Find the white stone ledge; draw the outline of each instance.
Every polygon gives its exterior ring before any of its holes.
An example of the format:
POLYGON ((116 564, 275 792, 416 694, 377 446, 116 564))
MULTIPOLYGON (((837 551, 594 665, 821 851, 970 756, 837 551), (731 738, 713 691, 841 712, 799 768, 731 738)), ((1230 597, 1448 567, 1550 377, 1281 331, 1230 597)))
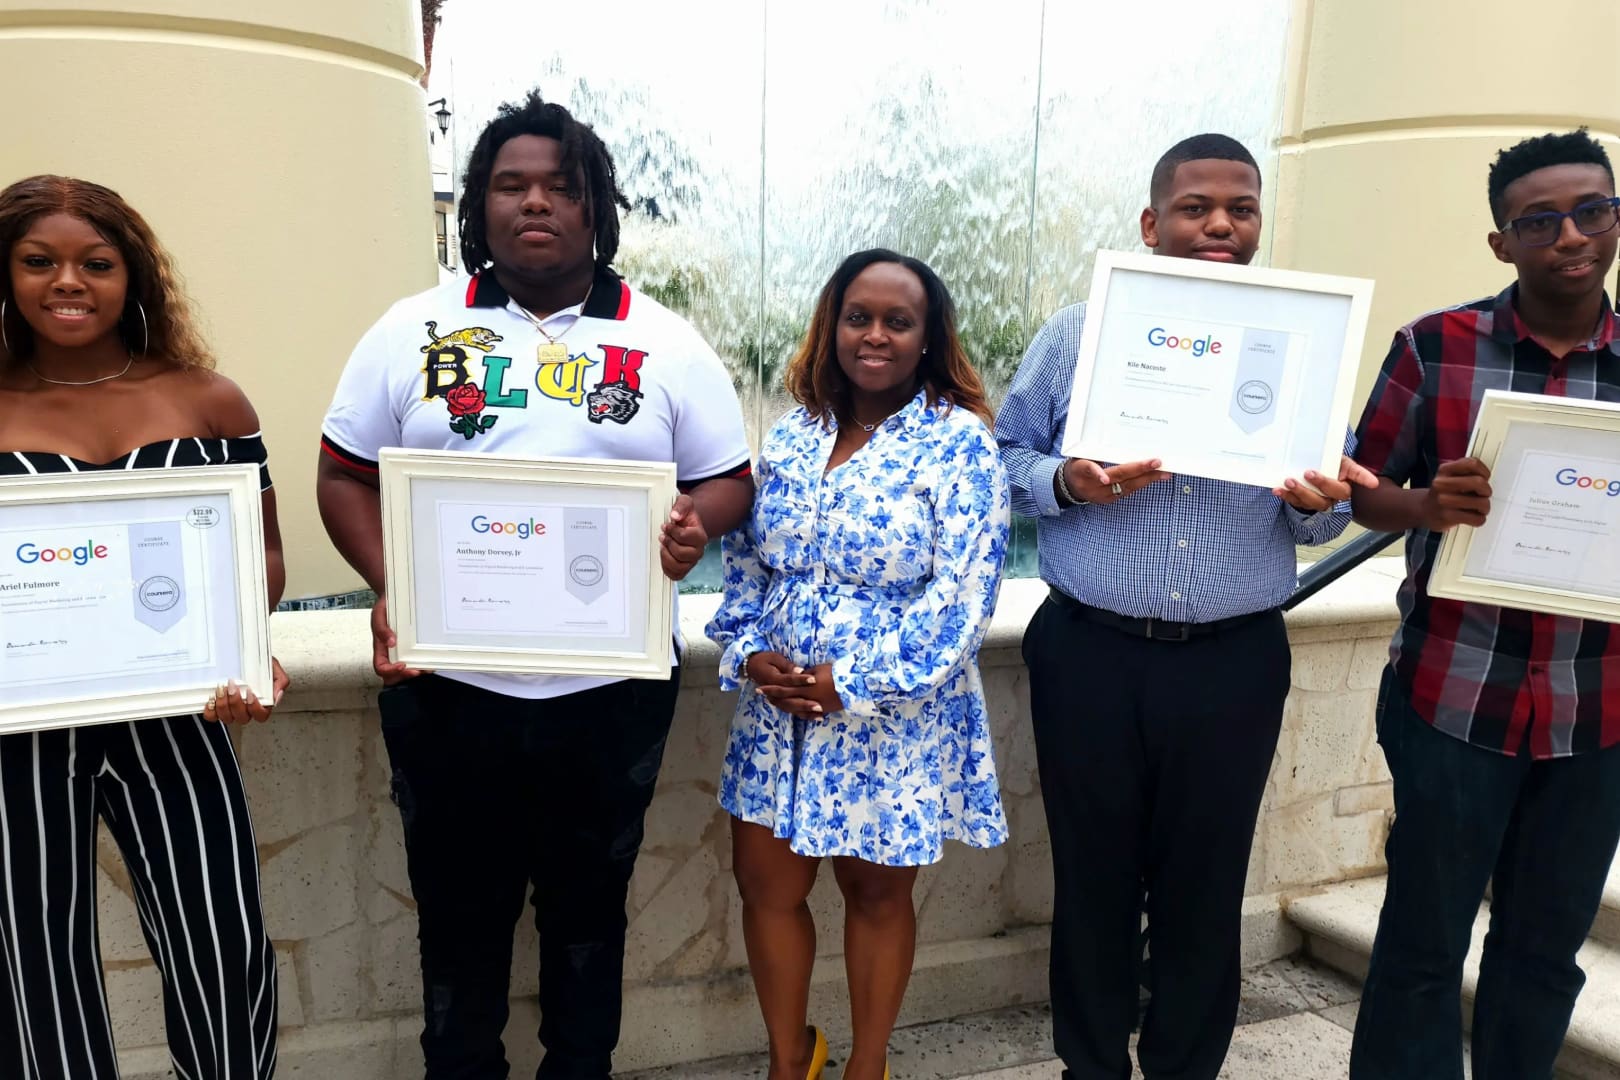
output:
MULTIPOLYGON (((767 1042, 753 987, 744 969, 736 969, 723 978, 625 986, 623 1033, 614 1062, 616 1072, 759 1051, 767 1042)), ((898 1026, 925 1023, 982 1011, 987 1001, 1006 1006, 1046 1000, 1049 935, 1047 927, 1017 928, 992 938, 919 945, 898 1026)), ((420 1073, 419 1017, 411 1013, 382 1018, 281 1029, 278 1051, 279 1075, 350 1080, 391 1080, 420 1073)), ((850 1038, 848 989, 841 955, 817 959, 810 992, 810 1016, 835 1043, 850 1038)), ((504 1038, 514 1077, 532 1075, 540 1060, 535 1034, 541 1015, 532 998, 514 998, 504 1038)), ((166 1048, 144 1047, 120 1052, 122 1080, 174 1080, 166 1048)))
MULTIPOLYGON (((295 684, 282 705, 282 712, 304 712, 367 707, 380 684, 370 667, 369 611, 280 612, 271 618, 275 652, 295 684)), ((1291 639, 1296 643, 1360 639, 1393 632, 1396 622, 1394 594, 1405 570, 1400 560, 1385 558, 1366 562, 1286 615, 1291 639)), ((1037 579, 1006 579, 980 655, 984 666, 1019 665, 1024 628, 1047 594, 1049 586, 1037 579)), ((718 606, 719 594, 682 596, 680 603, 680 626, 687 644, 682 673, 683 687, 714 687, 720 649, 702 633, 718 606)))
MULTIPOLYGON (((295 682, 275 722, 234 732, 258 834, 264 897, 282 979, 282 1072, 362 1080, 420 1073, 415 923, 396 810, 389 802, 387 757, 376 724, 368 611, 280 613, 271 620, 275 649, 295 682)), ((746 968, 726 820, 713 795, 736 698, 717 689, 718 648, 701 635, 720 600, 711 595, 683 599, 684 685, 628 904, 625 1031, 618 1063, 628 1069, 760 1048, 763 1038, 746 968)), ((1372 728, 1373 699, 1386 658, 1400 565, 1386 558, 1360 567, 1287 616, 1293 648, 1292 689, 1251 855, 1243 914, 1244 962, 1260 963, 1298 948, 1299 933, 1282 915, 1280 900, 1330 883, 1380 873, 1388 819, 1388 777, 1372 728)), ((1048 591, 1038 579, 1005 582, 982 654, 997 762, 1012 839, 985 852, 954 846, 917 880, 918 956, 904 1015, 910 1023, 1042 998, 1052 894, 1050 856, 1020 653, 1023 630, 1048 591)), ((107 980, 127 1078, 167 1076, 160 997, 117 854, 103 846, 99 912, 104 955, 122 962, 107 980)), ((823 873, 809 901, 820 931, 813 999, 816 1019, 837 1034, 846 1011, 841 904, 832 875, 823 873)), ((533 1070, 537 952, 532 920, 524 916, 516 930, 510 1051, 518 1074, 533 1070)))

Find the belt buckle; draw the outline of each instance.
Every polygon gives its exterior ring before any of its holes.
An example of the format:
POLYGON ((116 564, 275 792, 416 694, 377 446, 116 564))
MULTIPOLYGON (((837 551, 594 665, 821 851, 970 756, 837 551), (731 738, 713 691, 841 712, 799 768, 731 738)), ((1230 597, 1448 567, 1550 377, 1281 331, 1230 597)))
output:
POLYGON ((1164 620, 1157 620, 1150 617, 1146 619, 1146 637, 1150 640, 1156 640, 1172 642, 1187 642, 1190 638, 1190 624, 1184 622, 1175 624, 1178 628, 1178 632, 1174 634, 1167 633, 1161 634, 1156 632, 1156 626, 1162 624, 1164 620))

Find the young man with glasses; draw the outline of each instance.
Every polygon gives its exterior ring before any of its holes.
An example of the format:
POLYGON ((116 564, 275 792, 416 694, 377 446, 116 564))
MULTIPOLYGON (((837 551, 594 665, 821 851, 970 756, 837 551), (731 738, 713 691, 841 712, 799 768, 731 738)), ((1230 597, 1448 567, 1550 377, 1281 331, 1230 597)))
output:
POLYGON ((1498 295, 1424 316, 1398 331, 1358 430, 1358 460, 1381 476, 1378 487, 1353 492, 1354 519, 1372 530, 1405 531, 1408 575, 1397 596, 1401 617, 1380 694, 1378 732, 1394 782, 1395 819, 1387 847, 1389 880, 1354 1037, 1352 1080, 1462 1080, 1460 987, 1472 926, 1488 883, 1492 886, 1491 914, 1474 1007, 1472 1066, 1475 1080, 1550 1078, 1584 976, 1575 959, 1595 917, 1620 833, 1620 634, 1612 624, 1434 598, 1426 590, 1444 531, 1459 525, 1479 526, 1490 512, 1491 486, 1487 467, 1465 454, 1483 393, 1491 388, 1585 399, 1620 400, 1620 339, 1604 281, 1615 260, 1620 219, 1612 166, 1603 148, 1583 131, 1529 138, 1500 153, 1488 176, 1489 202, 1497 229, 1487 239, 1496 258, 1515 267, 1518 280, 1498 295))

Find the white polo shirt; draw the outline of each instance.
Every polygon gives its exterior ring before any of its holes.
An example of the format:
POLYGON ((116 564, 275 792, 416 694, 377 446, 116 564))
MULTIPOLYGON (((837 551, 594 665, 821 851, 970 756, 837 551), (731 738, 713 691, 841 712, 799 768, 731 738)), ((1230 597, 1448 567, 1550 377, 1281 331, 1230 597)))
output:
MULTIPOLYGON (((683 488, 716 477, 749 475, 749 454, 740 407, 729 375, 717 355, 685 320, 605 270, 598 273, 585 302, 540 321, 546 335, 567 346, 567 362, 539 364, 537 352, 548 341, 487 270, 468 281, 452 281, 397 303, 360 339, 344 370, 322 430, 322 449, 352 467, 375 471, 382 447, 674 462, 683 488)), ((555 697, 618 681, 603 677, 533 676, 444 671, 443 676, 522 699, 555 697)))

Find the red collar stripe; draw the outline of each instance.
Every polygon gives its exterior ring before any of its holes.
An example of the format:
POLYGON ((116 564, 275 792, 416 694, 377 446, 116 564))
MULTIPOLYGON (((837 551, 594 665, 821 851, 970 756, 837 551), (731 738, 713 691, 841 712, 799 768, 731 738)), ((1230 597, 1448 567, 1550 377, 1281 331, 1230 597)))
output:
MULTIPOLYGON (((628 317, 631 300, 631 288, 609 268, 602 268, 597 272, 581 313, 583 318, 623 321, 628 317)), ((505 307, 510 297, 491 271, 487 268, 475 275, 468 284, 465 295, 465 306, 469 308, 505 307)))

